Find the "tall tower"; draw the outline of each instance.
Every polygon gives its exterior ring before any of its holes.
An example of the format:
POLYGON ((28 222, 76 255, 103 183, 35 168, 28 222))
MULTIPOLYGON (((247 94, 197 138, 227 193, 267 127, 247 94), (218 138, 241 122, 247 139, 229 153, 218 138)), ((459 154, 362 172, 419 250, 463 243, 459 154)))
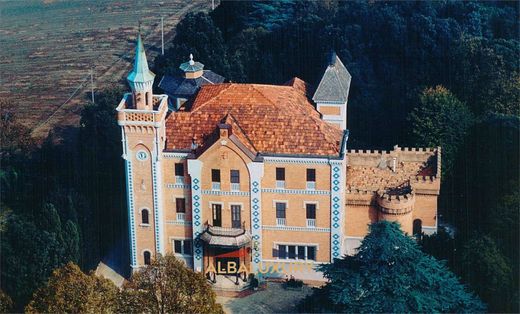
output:
POLYGON ((168 100, 166 95, 153 95, 152 88, 155 76, 149 69, 144 48, 140 34, 137 39, 134 66, 127 79, 132 91, 133 92, 125 94, 119 105, 116 109, 118 121, 122 131, 123 158, 125 162, 127 189, 127 198, 130 236, 130 244, 131 266, 134 270, 148 263, 157 253, 164 254, 162 186, 162 171, 161 166, 162 154, 165 144, 165 119, 168 107, 168 100))
POLYGON ((351 80, 351 76, 346 68, 335 52, 332 52, 326 69, 312 99, 316 103, 317 109, 322 115, 323 120, 335 125, 339 126, 342 130, 346 130, 347 126, 347 106, 349 91, 351 80))

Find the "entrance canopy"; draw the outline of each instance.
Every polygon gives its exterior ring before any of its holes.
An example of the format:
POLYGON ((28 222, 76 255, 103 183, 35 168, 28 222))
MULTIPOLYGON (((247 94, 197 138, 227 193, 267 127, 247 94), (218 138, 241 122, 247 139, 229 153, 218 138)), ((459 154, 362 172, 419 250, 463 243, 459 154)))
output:
POLYGON ((200 235, 200 239, 207 243, 208 245, 213 246, 221 247, 238 248, 243 247, 251 243, 251 236, 249 232, 243 229, 235 228, 228 228, 211 226, 207 226, 206 230, 200 235))

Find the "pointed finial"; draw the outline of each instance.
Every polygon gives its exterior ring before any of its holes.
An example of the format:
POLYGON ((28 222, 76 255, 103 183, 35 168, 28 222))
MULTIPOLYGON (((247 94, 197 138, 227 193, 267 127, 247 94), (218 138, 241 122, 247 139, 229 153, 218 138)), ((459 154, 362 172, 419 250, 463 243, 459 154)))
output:
POLYGON ((330 57, 330 65, 335 65, 336 61, 336 56, 337 58, 336 52, 333 50, 331 50, 330 57))
POLYGON ((194 63, 193 56, 193 54, 190 53, 189 57, 190 57, 189 65, 190 63, 190 65, 194 65, 195 61, 194 63))

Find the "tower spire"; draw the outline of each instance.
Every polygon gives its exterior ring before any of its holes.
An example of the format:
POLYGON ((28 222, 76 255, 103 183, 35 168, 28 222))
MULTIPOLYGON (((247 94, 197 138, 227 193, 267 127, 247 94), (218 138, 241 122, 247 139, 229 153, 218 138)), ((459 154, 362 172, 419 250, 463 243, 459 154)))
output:
POLYGON ((132 71, 127 75, 127 80, 132 90, 135 108, 140 109, 149 109, 153 102, 153 95, 152 90, 155 74, 149 70, 148 64, 145 51, 140 32, 139 31, 137 38, 135 54, 134 65, 132 71))
POLYGON ((135 54, 134 65, 133 69, 129 74, 127 78, 130 83, 145 83, 151 80, 152 81, 154 80, 155 74, 149 70, 146 54, 142 40, 140 32, 138 34, 135 54))

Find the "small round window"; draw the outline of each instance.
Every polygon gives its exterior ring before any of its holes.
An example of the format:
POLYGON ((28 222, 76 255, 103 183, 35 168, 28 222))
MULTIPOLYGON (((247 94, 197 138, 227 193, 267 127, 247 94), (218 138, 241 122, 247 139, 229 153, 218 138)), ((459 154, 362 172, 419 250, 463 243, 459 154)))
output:
POLYGON ((148 158, 148 153, 146 151, 142 150, 141 150, 137 152, 136 155, 137 160, 142 161, 147 160, 148 158))

